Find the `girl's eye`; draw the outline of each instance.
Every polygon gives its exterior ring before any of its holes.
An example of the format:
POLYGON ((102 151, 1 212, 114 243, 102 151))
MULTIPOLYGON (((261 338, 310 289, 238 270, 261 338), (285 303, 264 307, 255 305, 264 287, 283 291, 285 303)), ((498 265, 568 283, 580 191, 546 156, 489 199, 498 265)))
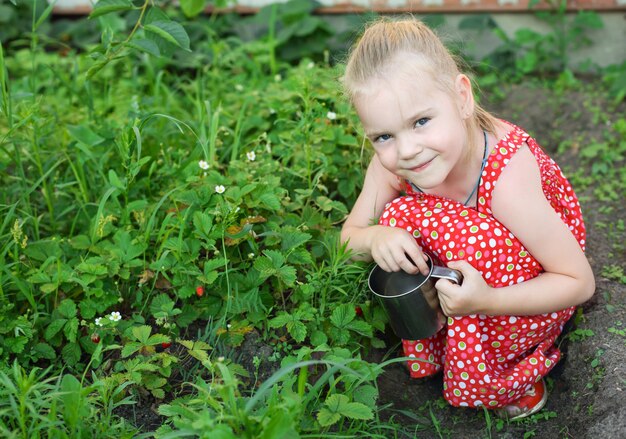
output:
POLYGON ((387 134, 382 134, 374 139, 374 143, 383 143, 390 139, 391 137, 391 135, 387 134))
POLYGON ((425 125, 430 119, 430 118, 425 117, 417 120, 416 121, 414 125, 416 127, 420 127, 425 125))

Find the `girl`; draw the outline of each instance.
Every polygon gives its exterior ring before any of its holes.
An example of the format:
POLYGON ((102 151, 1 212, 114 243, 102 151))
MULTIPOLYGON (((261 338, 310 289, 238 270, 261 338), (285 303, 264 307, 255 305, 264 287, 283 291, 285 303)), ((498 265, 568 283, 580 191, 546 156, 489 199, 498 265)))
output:
POLYGON ((423 251, 427 251, 449 267, 460 270, 465 278, 461 286, 439 279, 436 286, 447 326, 430 339, 402 341, 405 356, 428 361, 409 361, 411 377, 425 377, 444 369, 444 397, 454 406, 497 408, 498 414, 516 419, 538 412, 546 402, 547 394, 543 378, 561 357, 554 343, 576 306, 592 297, 595 287, 593 272, 584 254, 585 232, 578 200, 559 168, 524 130, 492 116, 475 102, 470 79, 462 73, 450 53, 427 26, 413 18, 398 21, 382 20, 369 26, 350 54, 343 80, 344 87, 376 152, 368 168, 362 190, 343 227, 341 236, 359 259, 376 261, 385 271, 428 272, 423 251))

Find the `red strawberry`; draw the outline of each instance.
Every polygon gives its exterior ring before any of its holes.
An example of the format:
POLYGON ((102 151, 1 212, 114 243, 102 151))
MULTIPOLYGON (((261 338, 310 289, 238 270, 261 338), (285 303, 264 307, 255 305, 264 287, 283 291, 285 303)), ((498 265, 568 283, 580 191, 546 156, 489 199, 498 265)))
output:
POLYGON ((169 348, 171 345, 171 343, 169 342, 165 342, 161 343, 162 348, 165 349, 169 348))
POLYGON ((204 287, 200 285, 196 287, 196 294, 198 297, 202 297, 204 293, 204 287))
POLYGON ((363 312, 361 307, 360 306, 356 306, 355 309, 356 315, 359 316, 363 316, 363 312))
POLYGON ((91 341, 96 344, 100 342, 100 337, 98 333, 95 333, 91 335, 91 341))

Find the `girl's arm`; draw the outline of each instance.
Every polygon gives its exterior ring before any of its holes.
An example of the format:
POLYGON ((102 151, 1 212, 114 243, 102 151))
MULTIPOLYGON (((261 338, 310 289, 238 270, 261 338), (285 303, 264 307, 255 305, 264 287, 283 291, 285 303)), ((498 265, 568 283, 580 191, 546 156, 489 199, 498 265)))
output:
POLYGON ((595 290, 595 282, 592 270, 588 261, 574 236, 550 205, 543 193, 539 168, 535 158, 525 145, 513 157, 500 177, 493 193, 492 210, 495 218, 511 231, 542 266, 545 272, 530 280, 509 287, 491 288, 485 283, 479 273, 465 261, 456 261, 449 264, 451 268, 461 269, 465 276, 463 287, 438 282, 442 306, 448 315, 463 315, 475 313, 491 315, 534 315, 556 311, 585 302, 592 296, 595 290))
POLYGON ((426 274, 428 270, 424 257, 419 247, 410 233, 403 229, 377 225, 379 217, 382 213, 386 204, 396 198, 400 193, 400 187, 396 176, 382 166, 378 158, 374 156, 367 170, 362 190, 344 224, 341 233, 341 242, 347 242, 347 247, 355 253, 353 259, 369 261, 374 260, 384 271, 398 271, 403 270, 409 273, 415 273, 419 270, 426 274), (417 267, 411 263, 411 259, 416 262, 417 267))

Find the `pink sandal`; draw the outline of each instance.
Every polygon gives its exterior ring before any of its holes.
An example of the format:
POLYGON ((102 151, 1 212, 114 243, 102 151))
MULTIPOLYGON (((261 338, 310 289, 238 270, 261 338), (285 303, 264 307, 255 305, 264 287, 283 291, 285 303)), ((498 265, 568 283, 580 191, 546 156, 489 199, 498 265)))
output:
POLYGON ((543 379, 533 384, 527 392, 515 402, 500 409, 496 410, 496 414, 500 417, 515 420, 522 419, 534 414, 541 410, 547 402, 548 394, 544 380, 543 379))

